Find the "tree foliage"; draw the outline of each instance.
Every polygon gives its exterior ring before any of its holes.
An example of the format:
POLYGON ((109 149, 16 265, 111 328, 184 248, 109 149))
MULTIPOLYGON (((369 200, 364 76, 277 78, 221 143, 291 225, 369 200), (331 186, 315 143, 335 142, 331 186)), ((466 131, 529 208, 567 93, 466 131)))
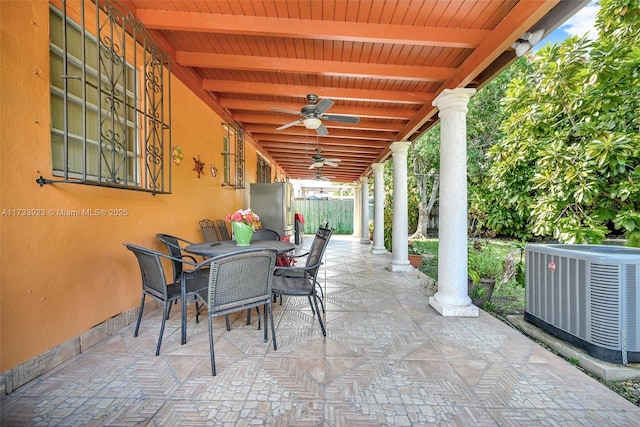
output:
POLYGON ((640 243, 640 149, 640 9, 638 2, 626 0, 602 0, 597 22, 599 37, 596 41, 575 37, 570 38, 561 44, 549 45, 530 58, 530 70, 522 68, 509 85, 503 105, 506 118, 502 125, 503 139, 489 150, 490 167, 483 206, 489 206, 486 225, 503 234, 525 237, 530 232, 535 235, 555 238, 566 243, 601 242, 612 230, 620 230, 634 245, 640 243))

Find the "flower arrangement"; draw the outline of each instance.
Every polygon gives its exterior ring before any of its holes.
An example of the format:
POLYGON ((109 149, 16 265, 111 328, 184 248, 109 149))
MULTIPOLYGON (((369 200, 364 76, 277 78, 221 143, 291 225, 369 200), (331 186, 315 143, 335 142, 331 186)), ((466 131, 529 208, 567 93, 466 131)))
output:
POLYGON ((255 229, 261 228, 261 224, 260 217, 249 209, 244 210, 240 209, 235 212, 231 214, 226 215, 225 220, 228 222, 236 222, 243 223, 250 226, 255 229))
POLYGON ((408 241, 408 253, 412 255, 420 255, 419 249, 417 247, 413 241, 408 241))

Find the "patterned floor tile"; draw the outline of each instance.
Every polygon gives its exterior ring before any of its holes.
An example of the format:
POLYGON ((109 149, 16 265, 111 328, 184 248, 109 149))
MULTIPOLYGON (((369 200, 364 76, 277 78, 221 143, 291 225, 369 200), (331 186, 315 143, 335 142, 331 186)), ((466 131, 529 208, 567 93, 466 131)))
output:
POLYGON ((428 297, 433 294, 433 281, 418 273, 391 273, 388 269, 390 254, 376 255, 350 236, 332 236, 326 261, 319 277, 323 287, 326 312, 320 314, 328 329, 325 337, 306 297, 287 297, 273 305, 278 349, 274 351, 272 337, 265 343, 254 310, 251 323, 246 325, 246 311, 231 315, 231 331, 227 331, 223 316, 213 320, 217 377, 211 375, 206 309, 196 324, 194 304, 188 304, 188 342, 180 344, 180 313, 176 305, 167 323, 160 356, 154 356, 160 325, 160 310, 149 310, 144 314, 138 338, 133 336, 135 325, 130 325, 53 370, 0 399, 0 425, 5 426, 253 426, 378 426, 640 426, 640 410, 579 370, 483 311, 478 318, 444 318, 429 306, 428 297))

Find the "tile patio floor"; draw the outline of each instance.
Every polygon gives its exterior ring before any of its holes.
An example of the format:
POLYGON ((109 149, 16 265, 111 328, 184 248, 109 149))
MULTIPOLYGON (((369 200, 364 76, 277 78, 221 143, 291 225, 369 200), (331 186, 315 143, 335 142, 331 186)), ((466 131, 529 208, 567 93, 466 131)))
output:
POLYGON ((179 345, 179 310, 174 310, 167 327, 160 357, 154 356, 161 311, 146 312, 138 339, 133 337, 134 324, 94 346, 62 366, 0 399, 1 426, 80 425, 109 426, 228 426, 263 425, 286 426, 427 426, 640 426, 640 409, 512 328, 481 311, 480 318, 443 318, 428 305, 429 280, 417 272, 402 274, 386 271, 391 256, 369 254, 370 245, 362 245, 350 236, 333 236, 328 250, 326 275, 327 337, 322 336, 304 298, 294 298, 275 305, 278 351, 263 341, 254 321, 247 327, 244 314, 236 316, 230 332, 225 331, 222 317, 215 323, 217 378, 210 375, 206 321, 196 325, 191 303, 187 345, 179 345))

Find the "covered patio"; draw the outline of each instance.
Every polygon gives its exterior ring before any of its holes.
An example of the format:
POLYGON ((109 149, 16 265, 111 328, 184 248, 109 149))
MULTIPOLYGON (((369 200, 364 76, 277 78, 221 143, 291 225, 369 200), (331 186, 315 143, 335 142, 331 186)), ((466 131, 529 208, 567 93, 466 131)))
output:
POLYGON ((211 377, 206 322, 196 323, 191 310, 187 345, 180 346, 180 312, 175 309, 168 324, 160 357, 153 356, 160 320, 160 309, 145 313, 139 338, 133 338, 134 323, 101 341, 56 368, 0 400, 0 425, 71 425, 314 425, 318 426, 375 425, 519 426, 528 425, 639 426, 640 409, 516 330, 481 311, 479 317, 443 317, 428 305, 428 297, 434 293, 432 280, 416 270, 405 273, 388 271, 391 254, 370 254, 370 247, 349 236, 333 236, 327 251, 326 268, 321 274, 325 289, 327 336, 323 337, 305 298, 285 299, 283 305, 275 304, 278 350, 263 342, 254 322, 248 327, 243 314, 236 317, 230 332, 225 331, 223 318, 215 322, 217 377, 211 377))

